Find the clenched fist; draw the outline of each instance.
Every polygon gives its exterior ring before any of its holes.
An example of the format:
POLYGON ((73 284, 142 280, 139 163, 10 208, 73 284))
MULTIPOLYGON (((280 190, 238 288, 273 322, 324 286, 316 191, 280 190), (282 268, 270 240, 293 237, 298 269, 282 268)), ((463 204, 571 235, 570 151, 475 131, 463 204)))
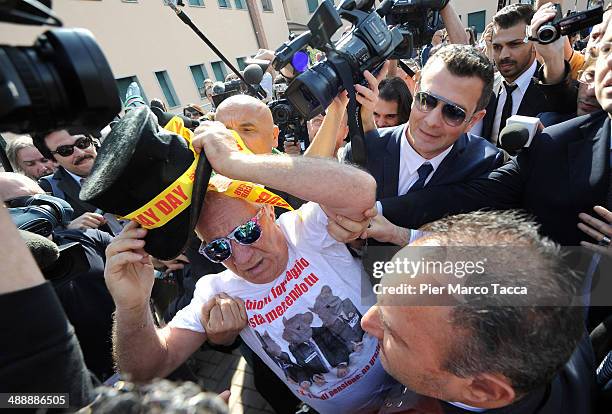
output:
POLYGON ((245 305, 242 299, 238 298, 233 298, 223 292, 216 295, 203 305, 201 313, 201 321, 206 333, 208 341, 217 345, 231 345, 239 334, 247 324, 247 317, 245 305))

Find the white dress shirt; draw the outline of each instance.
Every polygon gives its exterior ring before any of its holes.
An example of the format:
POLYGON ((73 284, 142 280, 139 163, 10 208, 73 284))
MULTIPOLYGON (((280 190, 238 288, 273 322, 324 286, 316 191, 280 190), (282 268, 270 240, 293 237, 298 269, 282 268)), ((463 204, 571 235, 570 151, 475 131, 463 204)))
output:
MULTIPOLYGON (((535 59, 531 66, 518 77, 514 82, 518 87, 512 92, 512 108, 511 115, 515 115, 518 111, 518 109, 536 71, 537 67, 537 62, 535 59)), ((496 111, 492 129, 492 137, 494 137, 494 142, 497 142, 498 135, 500 131, 505 126, 500 126, 501 118, 507 95, 505 88, 502 83, 498 97, 496 111)))
POLYGON ((410 188, 419 179, 418 170, 424 163, 429 163, 434 168, 426 180, 425 185, 429 182, 435 172, 444 159, 452 149, 451 146, 438 155, 431 159, 425 159, 414 150, 406 137, 407 124, 405 125, 400 144, 400 160, 397 195, 402 195, 406 194, 410 188))
MULTIPOLYGON (((425 186, 429 182, 433 175, 444 159, 450 152, 453 146, 451 146, 435 157, 429 160, 425 159, 416 152, 409 143, 407 139, 407 132, 408 124, 406 123, 403 129, 400 145, 400 159, 397 195, 402 195, 406 194, 412 185, 418 180, 419 176, 417 171, 421 165, 427 162, 431 164, 433 169, 425 182, 425 186)), ((378 214, 383 214, 383 208, 381 203, 377 200, 376 205, 378 214)))

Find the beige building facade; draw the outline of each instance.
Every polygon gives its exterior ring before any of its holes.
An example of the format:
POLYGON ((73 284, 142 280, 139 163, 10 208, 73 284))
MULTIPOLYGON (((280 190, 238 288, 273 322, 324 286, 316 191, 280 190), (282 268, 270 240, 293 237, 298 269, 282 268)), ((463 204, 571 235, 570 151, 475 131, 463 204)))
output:
MULTIPOLYGON (((487 24, 490 22, 497 11, 498 3, 496 0, 451 0, 452 4, 466 27, 475 26, 479 35, 487 24)), ((569 10, 584 11, 587 7, 588 0, 561 0, 562 10, 564 14, 569 10)), ((520 3, 534 4, 529 0, 506 0, 505 5, 511 4, 520 3)))
MULTIPOLYGON (((498 5, 498 0, 450 0, 465 26, 475 26, 480 34, 486 25, 490 21, 497 11, 498 5)), ((284 0, 282 1, 290 28, 296 28, 298 32, 300 28, 306 25, 317 6, 323 1, 330 1, 328 0, 284 0)), ((576 10, 581 11, 586 9, 589 0, 561 0, 562 8, 564 13, 568 10, 576 10)), ((504 4, 524 3, 533 4, 531 0, 505 0, 504 4)), ((334 3, 337 4, 341 1, 335 0, 334 3)))
MULTIPOLYGON (((203 79, 221 80, 230 71, 220 60, 173 11, 160 0, 53 0, 53 9, 62 20, 65 27, 81 27, 90 30, 95 36, 110 64, 124 100, 127 87, 132 80, 137 80, 146 99, 159 98, 166 102, 173 112, 179 112, 187 103, 207 104, 201 88, 203 79)), ((245 57, 254 55, 260 47, 275 48, 288 39, 288 32, 282 0, 184 0, 184 11, 204 34, 215 44, 236 67, 243 66, 245 57)), ((36 37, 49 28, 0 23, 0 43, 14 45, 32 45, 36 37)))

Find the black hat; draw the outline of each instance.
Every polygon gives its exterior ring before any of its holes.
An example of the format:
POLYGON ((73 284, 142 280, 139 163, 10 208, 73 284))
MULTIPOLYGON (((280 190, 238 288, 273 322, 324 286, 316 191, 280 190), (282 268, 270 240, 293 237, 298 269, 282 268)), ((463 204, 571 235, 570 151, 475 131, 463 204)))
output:
POLYGON ((168 260, 181 254, 198 220, 212 169, 202 152, 197 162, 186 138, 158 127, 156 118, 146 105, 131 110, 116 125, 103 142, 91 172, 83 184, 80 194, 82 200, 87 201, 106 212, 131 219, 150 229, 145 239, 145 251, 157 259, 168 260))

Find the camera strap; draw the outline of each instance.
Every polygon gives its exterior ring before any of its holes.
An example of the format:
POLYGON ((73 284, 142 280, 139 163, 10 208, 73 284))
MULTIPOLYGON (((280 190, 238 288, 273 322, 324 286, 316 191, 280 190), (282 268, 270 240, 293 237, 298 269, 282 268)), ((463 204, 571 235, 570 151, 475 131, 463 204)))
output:
POLYGON ((340 76, 343 85, 348 92, 349 100, 347 112, 349 131, 349 136, 351 144, 352 160, 355 164, 365 168, 367 160, 367 155, 365 145, 363 126, 359 109, 361 107, 357 104, 356 97, 356 91, 354 85, 351 68, 347 60, 342 59, 338 59, 333 62, 340 76))

